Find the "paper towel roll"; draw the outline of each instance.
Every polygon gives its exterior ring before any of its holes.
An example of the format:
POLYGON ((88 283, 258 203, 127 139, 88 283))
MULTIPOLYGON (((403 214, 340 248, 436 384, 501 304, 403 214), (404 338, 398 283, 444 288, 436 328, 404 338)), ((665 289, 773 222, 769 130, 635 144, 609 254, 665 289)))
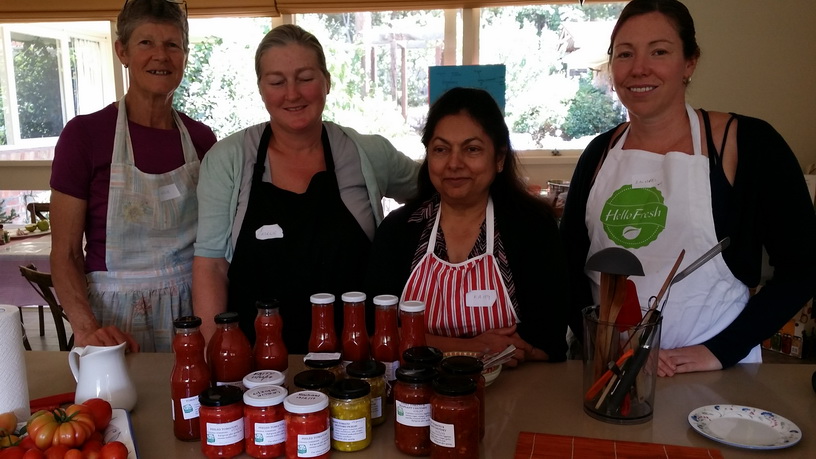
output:
POLYGON ((14 411, 20 422, 28 420, 30 416, 30 406, 22 334, 20 312, 18 306, 0 305, 0 362, 2 362, 0 374, 0 413, 14 411))

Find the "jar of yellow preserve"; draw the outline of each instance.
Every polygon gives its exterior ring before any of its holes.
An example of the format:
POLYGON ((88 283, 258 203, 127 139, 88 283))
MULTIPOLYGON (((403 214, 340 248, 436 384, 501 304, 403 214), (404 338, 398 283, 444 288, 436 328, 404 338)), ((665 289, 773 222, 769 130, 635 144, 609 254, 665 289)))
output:
POLYGON ((359 451, 369 446, 372 440, 371 431, 371 417, 370 388, 369 384, 359 379, 345 379, 334 383, 329 390, 330 400, 331 436, 331 445, 334 450, 348 452, 359 451))

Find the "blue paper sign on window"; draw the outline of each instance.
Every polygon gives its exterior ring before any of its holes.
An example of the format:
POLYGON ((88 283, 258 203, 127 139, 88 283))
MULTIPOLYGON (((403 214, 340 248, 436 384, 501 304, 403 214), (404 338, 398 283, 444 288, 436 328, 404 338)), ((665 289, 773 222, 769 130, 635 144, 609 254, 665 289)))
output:
POLYGON ((493 96, 503 113, 505 109, 506 71, 506 65, 496 64, 498 65, 472 65, 450 66, 429 66, 429 103, 433 104, 438 98, 448 90, 455 87, 466 87, 483 89, 493 96))

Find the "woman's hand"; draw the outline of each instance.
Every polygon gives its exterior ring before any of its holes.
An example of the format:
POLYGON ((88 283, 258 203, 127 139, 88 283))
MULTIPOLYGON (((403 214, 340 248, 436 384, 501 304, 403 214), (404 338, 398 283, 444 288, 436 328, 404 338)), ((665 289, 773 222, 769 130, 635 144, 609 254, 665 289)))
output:
POLYGON ((547 354, 540 349, 536 349, 519 336, 515 325, 510 327, 492 329, 472 338, 455 338, 426 334, 426 341, 428 345, 438 348, 444 352, 453 351, 473 351, 485 354, 493 354, 503 351, 510 345, 514 345, 516 349, 511 360, 504 364, 509 367, 514 367, 527 360, 548 360, 547 354))
POLYGON ((127 352, 139 352, 139 345, 135 339, 129 334, 122 331, 114 326, 107 326, 101 327, 90 333, 84 334, 75 333, 75 346, 85 346, 89 345, 100 346, 113 346, 125 342, 127 352))
POLYGON ((708 348, 702 345, 695 345, 676 349, 664 350, 660 350, 658 365, 658 375, 662 377, 670 377, 680 373, 688 373, 693 372, 718 370, 722 369, 722 365, 718 359, 714 356, 708 348))

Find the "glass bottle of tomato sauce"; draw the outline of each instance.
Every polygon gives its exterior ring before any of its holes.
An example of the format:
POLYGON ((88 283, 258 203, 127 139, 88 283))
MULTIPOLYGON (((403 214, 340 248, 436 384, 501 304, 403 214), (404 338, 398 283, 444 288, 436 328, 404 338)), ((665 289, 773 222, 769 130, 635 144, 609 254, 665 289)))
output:
POLYGON ((172 412, 175 437, 181 440, 193 441, 200 439, 199 414, 199 402, 198 395, 210 386, 210 372, 204 358, 205 342, 200 330, 202 321, 199 317, 191 316, 185 316, 174 320, 175 333, 172 344, 175 355, 175 360, 170 380, 171 386, 172 412))
POLYGON ((476 386, 472 379, 462 376, 441 375, 432 382, 434 393, 431 397, 431 418, 429 431, 431 442, 431 457, 435 459, 456 459, 474 458, 479 456, 479 401, 475 394, 476 386))
POLYGON ((393 403, 393 385, 396 378, 396 371, 399 366, 399 336, 397 316, 398 298, 393 295, 379 295, 372 298, 375 306, 375 332, 371 339, 371 354, 372 358, 382 363, 385 367, 386 389, 386 397, 389 403, 393 403))
POLYGON ((346 292, 341 297, 343 303, 344 319, 342 333, 342 357, 344 361, 351 362, 358 362, 370 359, 369 338, 366 330, 365 317, 365 305, 366 295, 361 292, 346 292))
POLYGON ((246 453, 253 458, 275 458, 283 456, 285 452, 286 431, 284 418, 285 412, 283 405, 287 392, 283 387, 276 385, 261 385, 246 391, 243 395, 244 407, 244 432, 246 453))
POLYGON ((229 385, 208 388, 199 395, 200 409, 200 432, 202 453, 209 458, 234 457, 244 452, 244 424, 243 415, 244 407, 242 402, 243 394, 240 388, 229 385))
POLYGON ((404 301, 399 305, 400 313, 400 321, 401 325, 399 349, 400 364, 406 363, 403 357, 404 351, 412 347, 422 346, 426 346, 425 331, 425 303, 421 301, 404 301))
POLYGON ((396 371, 397 382, 394 387, 394 392, 396 415, 394 423, 395 429, 395 442, 397 449, 407 454, 415 456, 426 456, 430 454, 431 443, 429 430, 431 415, 431 398, 433 394, 432 382, 438 373, 433 367, 424 364, 412 363, 407 363, 396 371))
POLYGON ((329 405, 328 395, 314 391, 301 391, 290 395, 284 400, 286 433, 286 459, 306 457, 321 459, 329 458, 331 445, 329 405))
POLYGON ((279 310, 279 303, 276 299, 268 302, 259 301, 255 303, 258 311, 254 324, 256 338, 253 350, 254 370, 277 370, 285 375, 288 368, 288 352, 282 337, 283 322, 279 310))
POLYGON ((334 322, 334 306, 335 296, 327 293, 320 293, 311 295, 310 299, 312 306, 312 318, 311 331, 308 346, 308 352, 336 352, 338 349, 338 345, 334 322))
POLYGON ((239 316, 237 312, 225 312, 216 315, 214 319, 217 326, 216 330, 208 344, 207 351, 208 362, 210 367, 213 386, 232 385, 243 389, 242 379, 252 371, 253 360, 251 347, 247 338, 240 329, 238 324, 239 316))

